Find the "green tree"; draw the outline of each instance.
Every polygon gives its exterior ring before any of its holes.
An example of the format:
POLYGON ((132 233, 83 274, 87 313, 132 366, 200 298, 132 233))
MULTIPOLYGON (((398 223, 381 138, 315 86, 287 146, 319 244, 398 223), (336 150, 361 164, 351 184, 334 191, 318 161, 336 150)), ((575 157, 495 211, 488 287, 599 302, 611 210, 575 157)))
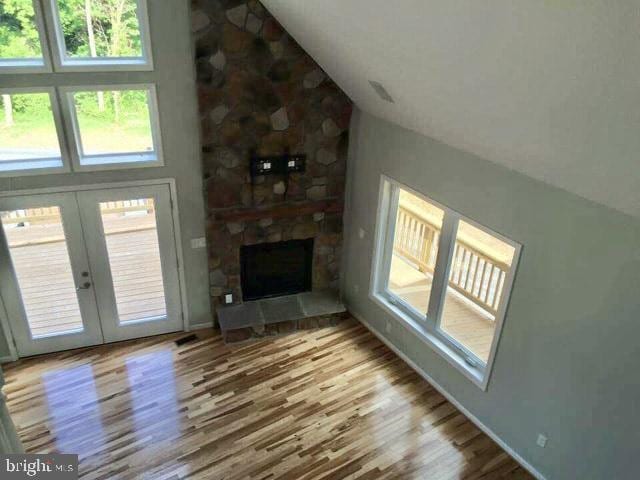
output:
MULTIPOLYGON (((138 4, 133 0, 59 0, 60 16, 68 55, 74 56, 105 57, 137 56, 141 55, 141 43, 136 9, 138 4)), ((112 105, 116 121, 120 118, 121 102, 119 92, 112 92, 112 105)), ((106 108, 104 93, 99 93, 97 97, 100 112, 106 108)))
POLYGON ((73 56, 96 56, 103 57, 136 56, 141 54, 140 47, 139 28, 136 13, 136 0, 58 0, 60 18, 68 55, 73 56))
POLYGON ((35 13, 33 7, 32 0, 3 0, 0 4, 0 58, 8 58, 12 59, 23 58, 35 58, 41 56, 41 50, 38 33, 35 21, 35 13))
MULTIPOLYGON (((19 59, 36 58, 41 56, 41 48, 35 22, 35 16, 32 0, 5 0, 0 3, 0 58, 13 59, 19 59)), ((7 94, 1 96, 4 115, 4 124, 8 127, 13 126, 14 122, 13 112, 14 108, 11 96, 7 94)))
MULTIPOLYGON (((100 19, 96 24, 96 40, 103 45, 109 57, 136 56, 140 54, 139 24, 136 14, 136 2, 129 0, 94 0, 94 9, 96 17, 100 19)), ((115 121, 120 122, 120 106, 121 100, 119 91, 112 92, 115 121)))

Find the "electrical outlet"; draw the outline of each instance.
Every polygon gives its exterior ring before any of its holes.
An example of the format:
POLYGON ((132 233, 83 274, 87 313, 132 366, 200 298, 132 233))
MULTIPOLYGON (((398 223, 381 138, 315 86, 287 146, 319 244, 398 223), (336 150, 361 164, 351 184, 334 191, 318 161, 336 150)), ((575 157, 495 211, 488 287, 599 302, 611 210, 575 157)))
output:
POLYGON ((360 239, 364 239, 366 233, 364 229, 363 228, 359 228, 358 235, 360 239))
POLYGON ((539 447, 543 448, 546 446, 547 440, 548 440, 546 436, 542 434, 539 434, 536 442, 539 447))
POLYGON ((200 238, 195 238, 191 239, 191 247, 192 249, 205 248, 206 246, 206 241, 205 237, 198 237, 200 238))
POLYGON ((391 323, 388 321, 386 321, 385 329, 386 333, 390 333, 392 329, 391 323))
POLYGON ((225 304, 232 304, 233 302, 233 296, 230 292, 229 294, 225 294, 224 299, 225 304))

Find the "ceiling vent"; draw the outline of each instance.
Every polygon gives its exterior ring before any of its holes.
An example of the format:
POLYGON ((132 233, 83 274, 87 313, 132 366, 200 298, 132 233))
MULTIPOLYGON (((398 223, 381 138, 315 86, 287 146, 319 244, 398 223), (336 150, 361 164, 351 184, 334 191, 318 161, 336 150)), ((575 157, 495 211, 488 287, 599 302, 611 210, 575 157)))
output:
POLYGON ((382 84, 376 81, 370 80, 369 82, 370 84, 377 94, 381 99, 390 103, 395 103, 392 97, 391 96, 382 84))

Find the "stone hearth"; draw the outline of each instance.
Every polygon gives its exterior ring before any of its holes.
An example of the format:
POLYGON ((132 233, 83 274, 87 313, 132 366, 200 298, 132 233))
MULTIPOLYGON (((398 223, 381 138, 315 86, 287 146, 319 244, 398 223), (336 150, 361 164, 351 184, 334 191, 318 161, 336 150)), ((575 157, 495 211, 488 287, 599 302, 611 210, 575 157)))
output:
POLYGON ((260 300, 244 302, 243 304, 218 308, 218 318, 225 343, 232 343, 267 336, 290 333, 297 330, 317 328, 334 325, 346 316, 346 309, 339 299, 337 291, 323 290, 260 300))

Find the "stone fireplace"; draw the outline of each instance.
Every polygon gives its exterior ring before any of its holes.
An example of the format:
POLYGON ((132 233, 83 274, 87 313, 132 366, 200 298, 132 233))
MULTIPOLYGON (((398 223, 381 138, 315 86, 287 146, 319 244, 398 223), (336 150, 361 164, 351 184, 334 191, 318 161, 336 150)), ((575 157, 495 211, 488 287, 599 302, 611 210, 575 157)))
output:
POLYGON ((211 298, 214 311, 222 304, 225 294, 233 293, 234 303, 243 303, 241 248, 250 245, 313 239, 311 290, 338 289, 340 271, 344 188, 351 101, 326 75, 258 1, 218 0, 193 0, 192 26, 195 42, 199 103, 202 132, 204 186, 208 209, 207 232, 211 298), (250 176, 250 157, 283 154, 307 154, 306 171, 287 175, 250 176))

